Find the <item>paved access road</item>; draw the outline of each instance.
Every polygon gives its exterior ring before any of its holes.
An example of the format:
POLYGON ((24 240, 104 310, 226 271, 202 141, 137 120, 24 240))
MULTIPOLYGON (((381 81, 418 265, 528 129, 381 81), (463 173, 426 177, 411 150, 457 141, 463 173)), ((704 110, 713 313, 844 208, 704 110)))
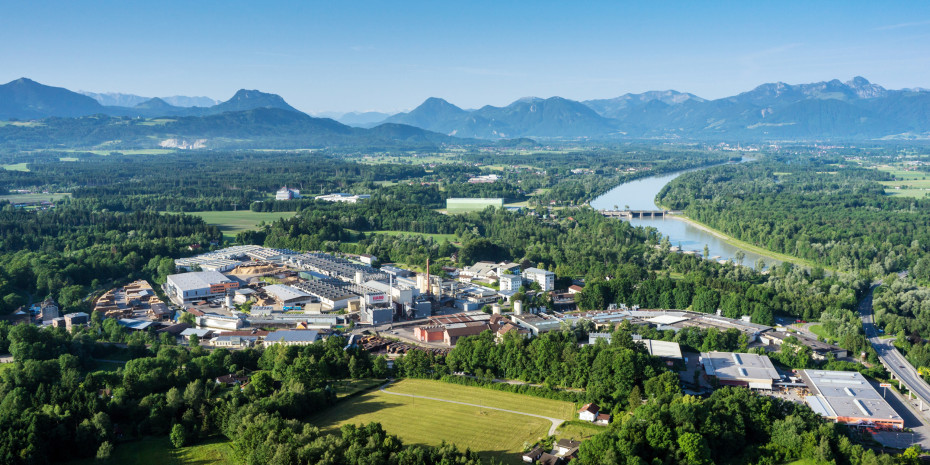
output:
POLYGON ((492 410, 533 417, 549 420, 552 424, 548 433, 550 436, 555 435, 557 428, 566 420, 522 412, 498 408, 475 404, 462 402, 430 397, 387 391, 386 389, 393 382, 389 382, 380 387, 380 391, 392 395, 403 396, 422 399, 444 402, 492 410))
POLYGON ((880 334, 874 323, 872 309, 873 293, 878 284, 873 284, 867 295, 859 302, 859 311, 866 336, 874 347, 883 363, 894 375, 896 379, 900 379, 913 393, 927 405, 930 406, 930 387, 917 371, 892 344, 890 339, 884 341, 879 338, 880 334))

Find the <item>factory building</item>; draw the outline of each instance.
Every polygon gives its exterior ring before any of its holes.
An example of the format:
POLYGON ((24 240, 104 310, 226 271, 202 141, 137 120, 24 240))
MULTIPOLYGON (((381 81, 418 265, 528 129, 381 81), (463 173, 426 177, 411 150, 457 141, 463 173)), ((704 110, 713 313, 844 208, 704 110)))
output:
POLYGON ((555 273, 549 271, 536 268, 528 268, 523 271, 523 278, 529 281, 538 283, 542 290, 547 292, 554 289, 554 285, 555 273))
POLYGON ((388 279, 388 274, 369 266, 353 263, 348 260, 323 253, 307 253, 290 257, 287 261, 300 270, 312 271, 324 276, 335 278, 348 282, 359 284, 372 280, 383 281, 388 279))
POLYGON ((772 390, 773 382, 781 379, 780 375, 774 367, 771 361, 767 356, 745 353, 713 352, 701 353, 700 360, 707 376, 716 378, 721 385, 743 386, 753 389, 772 390))
POLYGON ((174 302, 179 305, 193 301, 224 295, 229 291, 238 288, 239 283, 216 271, 202 271, 168 275, 164 290, 174 302))
POLYGON ((362 323, 374 325, 378 325, 390 323, 393 321, 393 311, 390 306, 384 307, 378 307, 366 305, 360 310, 360 319, 362 323))
POLYGON ((504 198, 448 198, 446 201, 446 210, 450 213, 463 213, 473 211, 482 211, 488 207, 503 208, 504 204, 504 198))
POLYGON ((293 306, 308 303, 314 300, 314 298, 311 294, 292 286, 276 284, 274 285, 265 286, 264 290, 268 295, 275 299, 275 301, 285 306, 293 306))
POLYGON ((328 279, 324 280, 311 280, 295 284, 294 287, 316 297, 322 304, 326 310, 336 310, 348 307, 350 302, 358 300, 358 296, 348 290, 344 287, 345 283, 339 280, 328 279))
POLYGON ((276 192, 275 197, 276 202, 277 201, 297 199, 301 197, 299 189, 291 189, 285 186, 276 192))
POLYGON ((521 275, 515 274, 502 274, 499 278, 499 284, 500 290, 505 291, 518 291, 523 284, 523 279, 521 275))
POLYGON ((888 403, 876 389, 859 372, 812 370, 803 370, 802 377, 814 394, 805 398, 808 405, 817 413, 831 420, 849 425, 873 426, 901 430, 904 426, 904 420, 888 403))

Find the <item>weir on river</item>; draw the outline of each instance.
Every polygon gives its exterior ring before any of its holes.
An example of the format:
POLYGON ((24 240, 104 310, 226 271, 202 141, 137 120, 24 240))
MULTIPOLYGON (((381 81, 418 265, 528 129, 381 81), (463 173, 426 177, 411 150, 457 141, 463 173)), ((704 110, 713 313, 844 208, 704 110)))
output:
POLYGON ((671 245, 682 251, 697 253, 703 256, 705 245, 708 251, 706 255, 720 261, 736 261, 737 251, 742 251, 744 256, 742 264, 754 268, 759 259, 763 260, 766 267, 781 262, 734 246, 714 234, 688 222, 676 218, 680 212, 670 212, 656 205, 655 198, 663 187, 686 171, 672 173, 640 179, 619 185, 590 202, 590 206, 600 211, 607 216, 616 217, 637 226, 652 227, 664 236, 668 237, 671 245), (622 212, 662 212, 661 215, 623 215, 622 212), (604 212, 616 212, 610 214, 604 212))

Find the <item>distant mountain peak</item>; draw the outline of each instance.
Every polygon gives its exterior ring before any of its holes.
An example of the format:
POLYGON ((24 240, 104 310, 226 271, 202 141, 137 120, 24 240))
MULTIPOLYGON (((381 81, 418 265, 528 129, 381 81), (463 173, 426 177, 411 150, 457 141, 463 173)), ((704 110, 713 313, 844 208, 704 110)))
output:
POLYGON ((259 108, 278 108, 296 112, 300 112, 288 104, 280 95, 262 92, 258 90, 240 89, 230 99, 211 108, 211 112, 241 111, 259 108))

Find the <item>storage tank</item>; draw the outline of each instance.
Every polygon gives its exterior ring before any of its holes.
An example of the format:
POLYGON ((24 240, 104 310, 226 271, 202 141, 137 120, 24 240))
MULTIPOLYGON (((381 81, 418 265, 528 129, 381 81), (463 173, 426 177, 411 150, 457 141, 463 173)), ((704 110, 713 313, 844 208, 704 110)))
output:
POLYGON ((234 301, 234 295, 231 293, 227 293, 225 296, 225 306, 230 309, 235 308, 234 301))
POLYGON ((522 315, 523 313, 523 305, 522 301, 517 300, 519 301, 514 301, 513 306, 514 313, 518 315, 522 315))
POLYGON ((498 304, 496 303, 491 306, 492 312, 492 314, 496 315, 500 315, 501 313, 501 306, 498 304))

